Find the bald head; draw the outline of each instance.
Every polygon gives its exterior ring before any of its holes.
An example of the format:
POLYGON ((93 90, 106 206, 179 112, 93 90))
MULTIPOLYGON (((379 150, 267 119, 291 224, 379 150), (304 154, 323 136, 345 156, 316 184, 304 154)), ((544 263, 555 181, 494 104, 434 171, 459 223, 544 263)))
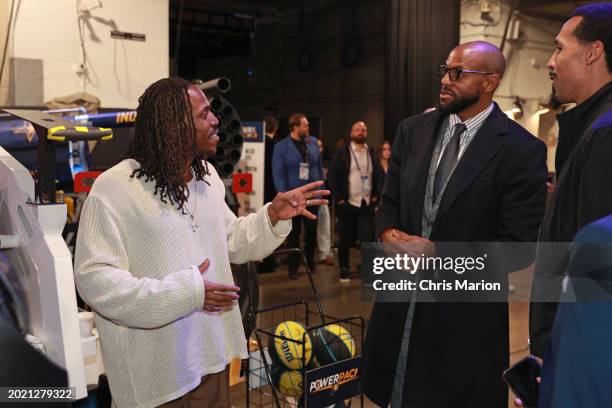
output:
POLYGON ((500 50, 492 44, 484 41, 474 41, 458 45, 451 51, 446 61, 446 68, 441 70, 440 110, 446 113, 457 113, 463 121, 473 116, 487 108, 491 103, 495 92, 505 71, 505 60, 500 50))
POLYGON ((473 41, 465 43, 459 45, 452 50, 451 53, 460 53, 465 66, 474 69, 492 73, 498 74, 500 78, 504 75, 506 65, 504 56, 497 46, 485 41, 473 41))

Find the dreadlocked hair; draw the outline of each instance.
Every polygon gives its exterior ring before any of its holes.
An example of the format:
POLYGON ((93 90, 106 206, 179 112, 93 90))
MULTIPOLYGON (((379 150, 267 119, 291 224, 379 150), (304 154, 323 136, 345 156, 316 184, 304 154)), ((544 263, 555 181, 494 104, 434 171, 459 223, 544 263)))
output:
POLYGON ((203 155, 197 155, 194 120, 188 90, 193 84, 183 78, 173 77, 159 80, 148 87, 140 98, 136 117, 134 138, 130 143, 124 157, 139 161, 140 167, 133 170, 131 177, 139 179, 144 177, 146 181, 155 180, 155 195, 159 194, 161 201, 176 206, 184 213, 184 205, 189 195, 189 191, 183 178, 186 162, 189 156, 196 155, 190 166, 197 180, 205 181, 203 176, 210 175, 207 163, 203 161, 203 155))

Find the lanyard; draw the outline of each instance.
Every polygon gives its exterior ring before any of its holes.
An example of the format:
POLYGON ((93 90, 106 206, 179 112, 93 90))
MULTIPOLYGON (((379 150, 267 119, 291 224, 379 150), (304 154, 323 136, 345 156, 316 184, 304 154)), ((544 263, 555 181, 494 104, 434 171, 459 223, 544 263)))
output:
MULTIPOLYGON (((352 144, 349 144, 349 149, 355 162, 357 168, 361 175, 362 174, 363 174, 359 165, 359 163, 356 156, 354 150, 353 152, 352 144)), ((365 148, 367 153, 366 158, 367 165, 366 169, 366 173, 369 173, 370 161, 369 152, 366 144, 365 148)))
POLYGON ((310 142, 305 140, 295 141, 293 138, 292 141, 294 144, 299 153, 302 160, 302 162, 309 163, 309 159, 310 153, 308 146, 310 142), (304 147, 305 150, 305 154, 303 154, 301 148, 300 150, 300 146, 304 147))

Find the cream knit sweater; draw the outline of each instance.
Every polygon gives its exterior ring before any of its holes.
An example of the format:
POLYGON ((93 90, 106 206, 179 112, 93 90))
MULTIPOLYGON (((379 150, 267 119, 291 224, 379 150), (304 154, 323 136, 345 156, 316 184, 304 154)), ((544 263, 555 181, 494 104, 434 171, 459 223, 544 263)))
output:
POLYGON ((267 206, 246 217, 236 218, 224 202, 225 187, 213 167, 209 166, 212 174, 204 178, 211 184, 193 180, 187 184, 191 193, 186 207, 195 214, 196 231, 191 230, 191 217, 160 201, 159 195, 154 195, 154 182, 129 177, 133 170, 140 165, 130 158, 103 173, 96 181, 82 211, 75 255, 75 278, 79 294, 95 311, 95 322, 100 334, 103 361, 106 369, 114 404, 120 407, 153 407, 177 398, 198 386, 203 375, 222 371, 233 357, 247 358, 245 337, 238 306, 219 313, 203 312, 204 294, 202 278, 197 266, 208 258, 211 264, 203 276, 207 280, 228 284, 233 284, 230 264, 262 259, 280 245, 291 229, 291 221, 280 221, 273 229, 267 214, 267 206))

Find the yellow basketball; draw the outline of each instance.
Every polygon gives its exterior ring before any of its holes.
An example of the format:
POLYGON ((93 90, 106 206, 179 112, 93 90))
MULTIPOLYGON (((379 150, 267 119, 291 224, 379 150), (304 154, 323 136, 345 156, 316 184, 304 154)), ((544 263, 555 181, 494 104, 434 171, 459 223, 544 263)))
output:
POLYGON ((303 388, 303 379, 301 373, 297 371, 282 369, 274 371, 272 375, 273 384, 283 395, 288 396, 299 398, 302 394, 303 388))
POLYGON ((270 344, 269 349, 272 357, 284 366, 292 370, 296 370, 301 369, 303 364, 308 366, 312 357, 312 342, 304 326, 297 322, 293 321, 285 321, 276 326, 274 333, 276 337, 270 336, 270 344), (302 344, 303 339, 305 339, 305 343, 302 344))

